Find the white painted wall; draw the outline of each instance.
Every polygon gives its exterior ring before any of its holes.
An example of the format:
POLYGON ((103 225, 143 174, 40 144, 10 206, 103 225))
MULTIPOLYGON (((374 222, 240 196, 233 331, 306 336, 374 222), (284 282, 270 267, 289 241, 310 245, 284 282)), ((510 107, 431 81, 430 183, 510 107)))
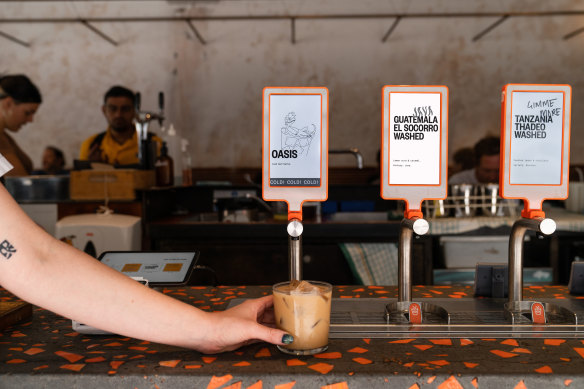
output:
MULTIPOLYGON (((208 44, 202 45, 183 22, 121 23, 100 23, 95 25, 120 44, 113 46, 80 24, 29 23, 25 24, 0 23, 0 30, 31 43, 30 49, 0 38, 0 73, 27 73, 42 90, 44 101, 33 123, 24 127, 15 138, 39 166, 43 147, 53 143, 65 151, 69 162, 77 155, 80 144, 88 136, 106 128, 100 109, 103 94, 112 84, 121 84, 142 92, 143 108, 155 110, 158 90, 166 94, 168 124, 172 122, 190 142, 194 166, 211 167, 261 166, 261 92, 263 87, 291 85, 326 86, 330 92, 330 148, 358 147, 363 152, 365 165, 373 166, 380 139, 381 87, 387 84, 444 84, 450 89, 450 155, 459 147, 470 146, 487 133, 498 134, 500 125, 500 90, 505 83, 569 83, 573 89, 571 161, 584 164, 583 104, 584 96, 584 34, 562 41, 562 36, 584 25, 581 16, 511 18, 476 43, 471 38, 498 18, 443 18, 402 20, 387 42, 380 42, 393 19, 373 19, 298 20, 296 26, 296 45, 290 42, 290 24, 286 21, 218 21, 194 22, 208 44)), ((517 0, 508 2, 447 0, 441 1, 364 1, 325 0, 272 2, 264 0, 247 1, 199 2, 198 3, 153 1, 119 2, 43 2, 32 5, 21 2, 3 3, 0 18, 35 17, 293 14, 367 14, 401 12, 470 12, 542 10, 542 2, 517 0)), ((566 10, 584 9, 583 1, 545 2, 546 9, 566 10)), ((330 156, 330 166, 351 166, 355 162, 350 156, 330 156)))

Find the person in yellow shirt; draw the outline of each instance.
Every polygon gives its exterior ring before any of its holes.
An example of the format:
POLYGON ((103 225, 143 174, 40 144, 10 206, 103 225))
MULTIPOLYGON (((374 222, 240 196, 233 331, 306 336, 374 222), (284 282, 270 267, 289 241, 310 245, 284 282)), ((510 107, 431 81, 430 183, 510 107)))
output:
MULTIPOLYGON (((117 166, 136 165, 140 162, 138 158, 139 142, 134 122, 136 116, 135 105, 135 94, 127 88, 120 86, 113 86, 105 93, 102 111, 108 123, 108 127, 106 131, 92 136, 85 140, 81 146, 79 160, 104 163, 117 166)), ((159 152, 162 142, 161 138, 149 133, 150 140, 157 143, 157 149, 159 152)))

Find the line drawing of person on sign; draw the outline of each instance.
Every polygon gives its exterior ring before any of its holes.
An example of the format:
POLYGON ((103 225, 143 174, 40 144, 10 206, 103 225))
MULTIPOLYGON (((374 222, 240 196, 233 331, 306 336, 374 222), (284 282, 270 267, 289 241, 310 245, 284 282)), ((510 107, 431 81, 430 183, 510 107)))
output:
POLYGON ((299 155, 306 156, 315 133, 316 133, 316 128, 315 124, 311 124, 314 129, 310 133, 308 125, 300 129, 292 126, 296 120, 296 116, 295 112, 290 112, 285 116, 284 121, 285 125, 281 130, 282 137, 281 140, 281 146, 283 150, 297 150, 299 155))

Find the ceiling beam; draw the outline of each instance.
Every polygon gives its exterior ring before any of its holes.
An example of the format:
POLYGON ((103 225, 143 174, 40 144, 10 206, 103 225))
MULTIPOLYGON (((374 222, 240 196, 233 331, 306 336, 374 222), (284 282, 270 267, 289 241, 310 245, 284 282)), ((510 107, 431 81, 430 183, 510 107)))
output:
POLYGON ((195 35, 199 41, 202 45, 206 45, 207 42, 203 39, 202 35, 201 35, 196 27, 192 22, 191 20, 186 20, 187 25, 189 26, 191 30, 195 35))
POLYGON ((382 39, 382 42, 385 43, 391 34, 397 26, 401 19, 401 18, 399 15, 394 21, 382 39))
POLYGON ((113 45, 113 46, 117 46, 118 44, 117 42, 97 28, 89 23, 87 20, 82 19, 79 22, 96 34, 113 45))
POLYGON ((584 27, 582 27, 563 36, 563 40, 567 40, 572 38, 580 34, 580 33, 584 32, 584 27))
POLYGON ((0 31, 0 36, 5 38, 6 39, 23 46, 25 47, 29 47, 31 46, 30 43, 25 42, 9 34, 2 31, 0 31))
POLYGON ((278 20, 303 19, 378 19, 399 18, 403 19, 408 18, 455 18, 506 17, 540 17, 563 16, 580 16, 584 15, 584 10, 562 10, 558 11, 510 12, 489 12, 479 13, 475 12, 455 13, 394 13, 362 14, 312 14, 288 15, 257 15, 235 16, 147 16, 125 17, 92 17, 80 18, 76 17, 64 18, 26 18, 0 17, 0 23, 78 23, 82 20, 92 23, 107 22, 162 22, 185 21, 189 20, 194 21, 233 21, 256 20, 278 20))
POLYGON ((488 33, 494 29, 502 23, 509 18, 509 15, 504 15, 492 24, 475 36, 472 39, 473 42, 476 42, 488 33))

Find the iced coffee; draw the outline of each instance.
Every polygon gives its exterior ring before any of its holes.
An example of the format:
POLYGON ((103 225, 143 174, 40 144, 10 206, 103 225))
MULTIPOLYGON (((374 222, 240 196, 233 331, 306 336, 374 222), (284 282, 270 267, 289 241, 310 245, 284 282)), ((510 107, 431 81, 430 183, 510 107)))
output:
POLYGON ((276 325, 281 329, 293 335, 294 340, 291 344, 277 347, 283 352, 298 355, 309 355, 321 352, 327 349, 330 319, 332 287, 329 283, 314 281, 293 281, 279 283, 273 286, 274 306, 276 325))

